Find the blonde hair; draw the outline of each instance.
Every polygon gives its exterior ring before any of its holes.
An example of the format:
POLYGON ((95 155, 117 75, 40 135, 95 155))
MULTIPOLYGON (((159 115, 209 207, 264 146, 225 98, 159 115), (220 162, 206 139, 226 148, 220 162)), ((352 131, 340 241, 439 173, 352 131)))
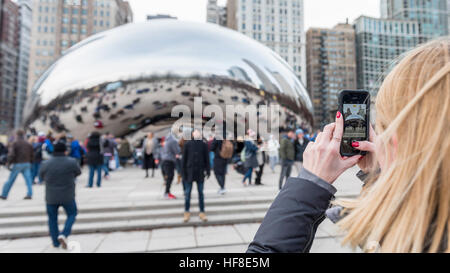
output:
POLYGON ((368 184, 356 200, 340 200, 336 202, 345 207, 344 213, 348 213, 338 224, 346 233, 342 244, 349 243, 352 247, 360 246, 366 250, 375 243, 379 244, 381 252, 450 252, 450 121, 450 36, 427 43, 406 54, 385 79, 377 95, 376 106, 378 140, 390 165, 382 169, 375 182, 368 184), (394 135, 398 141, 394 156, 392 141, 394 135))

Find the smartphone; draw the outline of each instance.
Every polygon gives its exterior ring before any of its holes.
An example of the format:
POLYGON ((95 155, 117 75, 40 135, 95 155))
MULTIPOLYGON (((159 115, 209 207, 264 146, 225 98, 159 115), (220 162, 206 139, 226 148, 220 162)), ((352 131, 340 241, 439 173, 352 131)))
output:
POLYGON ((339 110, 344 119, 344 130, 340 148, 340 152, 341 156, 365 155, 367 153, 354 149, 352 146, 352 142, 357 141, 365 141, 369 138, 370 106, 370 92, 363 90, 342 90, 339 95, 339 110))

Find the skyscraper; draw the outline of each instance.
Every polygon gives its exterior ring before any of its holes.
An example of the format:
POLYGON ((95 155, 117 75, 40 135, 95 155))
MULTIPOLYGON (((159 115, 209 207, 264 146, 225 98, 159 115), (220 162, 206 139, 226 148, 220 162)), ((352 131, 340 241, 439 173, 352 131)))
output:
POLYGON ((10 0, 0 0, 0 134, 5 134, 14 127, 14 119, 17 91, 17 62, 19 53, 20 27, 19 23, 20 19, 19 6, 10 0))
POLYGON ((208 0, 207 9, 207 22, 217 24, 223 26, 227 26, 227 7, 218 5, 218 1, 216 0, 208 0))
POLYGON ((66 50, 73 45, 93 34, 127 23, 132 22, 133 17, 130 5, 127 1, 119 0, 63 0, 59 1, 55 0, 35 0, 33 8, 33 22, 30 61, 28 80, 28 91, 30 91, 38 77, 66 50))
POLYGON ((303 0, 228 0, 227 5, 227 26, 240 32, 264 44, 279 54, 293 69, 296 75, 304 82, 306 78, 305 42, 304 23, 304 9, 303 0))
POLYGON ((449 34, 450 2, 449 0, 381 0, 381 13, 383 17, 387 19, 410 20, 418 21, 420 37, 420 42, 425 42, 431 39, 449 34))
POLYGON ((30 51, 30 47, 32 24, 32 7, 33 5, 32 0, 18 0, 20 18, 19 51, 17 63, 18 63, 17 72, 17 80, 16 99, 15 106, 14 123, 14 127, 16 128, 20 127, 22 119, 24 106, 26 101, 27 95, 27 90, 28 72, 30 51))
POLYGON ((370 91, 373 96, 375 96, 386 74, 396 58, 405 52, 417 46, 420 35, 418 21, 413 21, 389 19, 383 19, 361 16, 355 20, 354 26, 356 34, 357 72, 358 76, 357 85, 358 89, 364 89, 370 91))
POLYGON ((339 24, 332 29, 320 28, 311 28, 306 32, 306 40, 307 87, 314 106, 314 122, 316 128, 320 128, 326 124, 333 122, 335 114, 338 108, 338 94, 340 90, 347 89, 356 89, 356 60, 355 37, 355 32, 352 25, 348 24, 339 24))

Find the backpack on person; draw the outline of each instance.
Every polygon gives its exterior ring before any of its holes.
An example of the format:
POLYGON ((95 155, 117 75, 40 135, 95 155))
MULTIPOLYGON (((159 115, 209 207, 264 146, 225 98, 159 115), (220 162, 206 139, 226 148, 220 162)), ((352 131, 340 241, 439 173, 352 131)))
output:
POLYGON ((222 142, 222 146, 220 152, 220 157, 224 158, 225 159, 230 159, 233 155, 234 147, 231 141, 227 140, 225 140, 222 142))
POLYGON ((104 139, 103 146, 103 148, 107 148, 110 144, 109 145, 109 140, 108 139, 104 139))
POLYGON ((43 153, 42 148, 43 144, 41 143, 37 144, 33 149, 34 155, 34 160, 39 161, 41 161, 43 158, 43 153))

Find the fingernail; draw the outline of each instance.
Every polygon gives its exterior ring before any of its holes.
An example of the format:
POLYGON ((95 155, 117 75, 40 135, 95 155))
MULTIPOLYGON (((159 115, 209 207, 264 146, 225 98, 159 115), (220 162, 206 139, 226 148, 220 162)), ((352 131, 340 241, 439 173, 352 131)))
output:
POLYGON ((336 117, 339 118, 341 117, 341 114, 338 110, 336 117))
POLYGON ((359 147, 359 142, 352 142, 352 147, 359 147))

